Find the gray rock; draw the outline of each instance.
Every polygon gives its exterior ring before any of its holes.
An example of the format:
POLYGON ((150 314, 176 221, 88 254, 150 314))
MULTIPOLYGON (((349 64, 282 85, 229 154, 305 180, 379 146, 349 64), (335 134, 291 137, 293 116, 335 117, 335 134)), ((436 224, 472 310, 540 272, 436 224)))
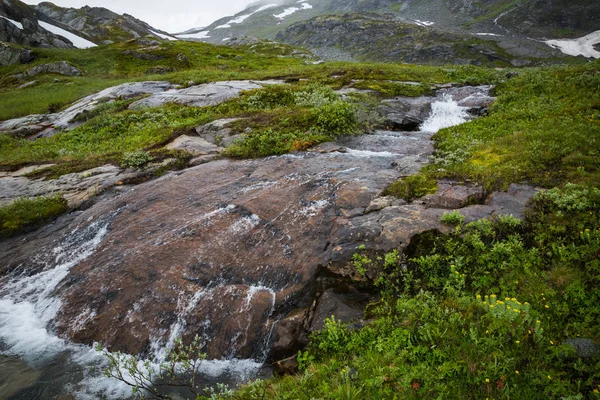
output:
POLYGON ((596 343, 592 339, 586 338, 574 338, 572 339, 566 339, 561 343, 571 346, 575 350, 578 357, 581 358, 591 358, 598 354, 598 347, 596 343))
POLYGON ((46 64, 41 64, 30 69, 25 73, 29 76, 32 77, 40 74, 49 73, 59 74, 67 76, 77 76, 81 75, 81 71, 65 61, 58 62, 46 64))
POLYGON ((194 157, 220 153, 224 148, 215 145, 200 137, 195 137, 184 135, 177 138, 166 146, 167 149, 174 150, 181 150, 185 151, 189 153, 194 157))
POLYGON ((366 209, 365 213, 382 210, 387 207, 396 206, 407 204, 405 200, 397 198, 393 196, 383 196, 385 197, 380 197, 373 200, 366 209))
POLYGON ((392 129, 406 131, 414 131, 418 130, 420 125, 424 122, 431 110, 431 103, 436 99, 433 97, 420 97, 416 98, 404 97, 397 97, 393 99, 384 100, 379 108, 379 112, 386 117, 385 125, 392 129))
POLYGON ((168 103, 174 103, 192 106, 202 107, 216 105, 236 97, 243 91, 261 88, 265 85, 274 83, 271 81, 226 81, 193 86, 182 89, 175 89, 153 94, 152 96, 142 99, 131 104, 130 108, 134 109, 142 107, 156 107, 168 103))
POLYGON ((24 64, 33 61, 36 57, 33 51, 20 48, 10 45, 6 43, 0 42, 0 65, 6 66, 15 64, 20 63, 24 64))
POLYGON ((485 194, 483 188, 479 186, 470 186, 460 185, 453 182, 443 181, 438 183, 438 189, 436 193, 425 196, 422 200, 425 205, 430 208, 456 209, 464 207, 470 204, 482 202, 485 194))
POLYGON ((231 135, 233 129, 226 127, 231 123, 239 120, 241 118, 228 118, 214 121, 204 125, 195 128, 196 133, 203 138, 211 143, 224 147, 225 147, 237 139, 240 135, 231 135))
POLYGON ((213 154, 211 155, 205 155, 193 158, 189 163, 189 166, 192 167, 208 163, 209 162, 214 161, 220 158, 219 155, 213 154))
POLYGON ((22 197, 48 196, 60 192, 67 200, 70 207, 74 208, 91 197, 124 180, 130 179, 140 172, 125 173, 119 168, 112 165, 107 165, 76 173, 67 174, 53 180, 33 180, 22 176, 28 173, 45 168, 51 165, 41 165, 39 166, 27 167, 9 175, 0 176, 0 204, 10 203, 16 199, 22 197))
POLYGON ((52 136, 56 131, 53 127, 64 129, 68 129, 72 120, 78 115, 82 113, 91 111, 103 102, 115 99, 125 99, 138 96, 145 94, 151 94, 164 91, 173 87, 172 83, 161 81, 147 81, 145 82, 136 82, 123 84, 105 89, 95 94, 86 97, 78 101, 63 111, 51 114, 30 115, 25 117, 8 120, 0 123, 0 131, 15 136, 27 136, 43 132, 43 136, 52 136))

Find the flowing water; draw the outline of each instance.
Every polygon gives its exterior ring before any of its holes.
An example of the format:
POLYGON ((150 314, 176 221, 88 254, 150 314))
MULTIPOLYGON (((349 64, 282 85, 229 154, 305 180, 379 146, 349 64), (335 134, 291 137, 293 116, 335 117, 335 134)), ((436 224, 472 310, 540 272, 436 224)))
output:
MULTIPOLYGON (((416 172, 427 160, 432 151, 430 138, 437 130, 462 123, 469 119, 467 108, 454 101, 451 91, 443 93, 432 103, 430 116, 423 124, 420 132, 378 131, 374 134, 339 139, 332 151, 313 151, 258 160, 233 162, 231 168, 259 168, 262 164, 273 162, 274 170, 283 166, 290 168, 268 179, 248 180, 217 208, 197 214, 191 213, 171 228, 160 222, 160 232, 149 231, 140 238, 140 249, 128 249, 142 254, 148 247, 172 247, 182 239, 216 227, 221 231, 215 240, 206 236, 205 249, 198 249, 198 257, 205 256, 227 241, 252 236, 255 247, 266 241, 277 241, 287 259, 295 252, 284 229, 270 229, 286 212, 291 225, 310 225, 338 202, 340 181, 355 182, 357 187, 363 187, 374 179, 379 183, 372 189, 373 195, 399 176, 416 172), (232 203, 239 196, 255 196, 268 190, 296 190, 309 187, 311 195, 283 206, 280 212, 267 220, 232 203)), ((53 398, 69 392, 77 399, 122 399, 131 395, 131 389, 118 381, 104 377, 102 371, 106 363, 104 356, 92 347, 71 342, 56 335, 56 320, 63 310, 64 300, 58 293, 78 282, 78 276, 71 271, 80 264, 101 257, 113 240, 109 233, 122 210, 118 209, 101 217, 91 216, 57 238, 50 251, 42 249, 34 259, 36 266, 20 265, 0 280, 0 397, 23 400, 53 398), (13 374, 15 362, 21 363, 20 376, 31 376, 30 381, 17 381, 3 374, 13 374)), ((273 329, 280 317, 276 311, 277 305, 286 301, 289 295, 280 300, 278 295, 291 290, 289 281, 298 280, 285 271, 272 278, 260 277, 270 266, 264 265, 256 268, 257 278, 231 278, 221 272, 193 291, 179 291, 174 302, 174 317, 150 334, 148 357, 154 366, 164 360, 168 349, 173 347, 177 338, 192 330, 208 342, 215 339, 215 318, 208 314, 202 320, 196 321, 200 307, 207 304, 217 309, 224 306, 223 298, 236 299, 234 309, 219 311, 233 317, 233 335, 223 339, 229 349, 221 359, 203 361, 198 372, 209 380, 233 383, 246 381, 259 373, 268 357, 273 329), (252 343, 248 342, 258 328, 261 336, 252 343), (253 309, 261 307, 258 324, 253 309)), ((97 310, 92 305, 81 309, 70 321, 70 332, 78 332, 97 319, 97 310)), ((145 299, 139 298, 130 305, 126 320, 133 321, 139 317, 138 311, 147 306, 145 299)), ((470 96, 487 96, 487 87, 473 92, 470 96)), ((234 255, 238 265, 245 266, 244 254, 234 255)))

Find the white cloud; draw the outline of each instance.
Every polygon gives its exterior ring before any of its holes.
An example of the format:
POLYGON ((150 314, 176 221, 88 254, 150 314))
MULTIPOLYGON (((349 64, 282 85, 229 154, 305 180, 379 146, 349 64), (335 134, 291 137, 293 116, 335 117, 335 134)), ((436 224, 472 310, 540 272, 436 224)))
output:
MULTIPOLYGON (((172 33, 181 32, 196 27, 204 27, 220 18, 238 13, 255 1, 249 0, 228 0, 224 2, 216 2, 212 0, 197 0, 193 2, 186 0, 171 0, 167 2, 160 0, 50 0, 55 4, 64 7, 72 7, 79 8, 85 5, 107 8, 120 14, 125 13, 132 15, 156 28, 172 33)), ((26 0, 27 4, 37 4, 44 0, 26 0)))

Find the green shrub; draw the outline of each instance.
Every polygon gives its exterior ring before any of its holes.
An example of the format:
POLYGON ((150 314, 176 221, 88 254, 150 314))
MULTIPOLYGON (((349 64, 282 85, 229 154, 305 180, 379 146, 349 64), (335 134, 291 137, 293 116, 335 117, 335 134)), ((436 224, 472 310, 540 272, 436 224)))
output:
POLYGON ((355 109, 352 105, 342 100, 337 100, 312 109, 311 113, 315 121, 313 126, 313 130, 318 133, 324 134, 330 137, 334 137, 339 135, 354 134, 357 128, 357 119, 355 109))
POLYGON ((54 219, 61 214, 68 210, 67 202, 59 193, 53 196, 30 198, 21 198, 8 205, 0 207, 0 237, 9 237, 29 229, 35 228, 54 219))
POLYGON ((143 150, 137 150, 137 151, 125 153, 122 160, 121 165, 126 168, 133 168, 137 169, 141 168, 145 165, 153 160, 153 157, 147 152, 143 150))
POLYGON ((464 216, 458 211, 454 210, 454 211, 444 213, 441 218, 441 222, 442 222, 449 225, 461 225, 464 221, 464 216))

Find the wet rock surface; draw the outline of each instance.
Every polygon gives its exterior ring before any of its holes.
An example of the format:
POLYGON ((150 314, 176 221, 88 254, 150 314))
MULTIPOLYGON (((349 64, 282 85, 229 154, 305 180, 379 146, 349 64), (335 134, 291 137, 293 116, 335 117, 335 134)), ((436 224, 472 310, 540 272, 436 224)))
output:
MULTIPOLYGON (((347 320, 361 318, 361 305, 351 304, 356 292, 340 292, 336 286, 315 283, 326 269, 339 277, 353 277, 355 272, 348 262, 360 242, 370 250, 403 249, 415 234, 434 229, 447 230, 439 220, 448 207, 458 205, 468 221, 509 212, 519 216, 535 189, 514 184, 508 193, 493 193, 483 204, 469 205, 473 190, 447 182, 448 190, 439 191, 437 201, 408 203, 380 198, 381 191, 397 178, 418 172, 432 154, 431 132, 402 132, 378 131, 373 134, 345 138, 318 146, 310 151, 256 160, 236 161, 220 159, 166 175, 97 202, 85 210, 60 219, 54 226, 25 236, 0 242, 1 271, 12 271, 6 279, 25 272, 29 277, 60 264, 69 267, 53 294, 63 301, 53 325, 59 335, 80 343, 100 342, 110 349, 149 355, 170 344, 179 335, 186 340, 198 334, 205 340, 208 358, 251 358, 264 362, 273 344, 277 350, 275 356, 287 356, 286 352, 298 345, 308 330, 321 329, 324 319, 332 315, 347 320), (67 263, 54 252, 75 254, 89 247, 92 256, 67 263), (289 317, 292 310, 311 306, 311 311, 300 316, 289 317)), ((0 280, 0 292, 7 281, 0 280)), ((211 153, 197 158, 217 156, 211 153)))

